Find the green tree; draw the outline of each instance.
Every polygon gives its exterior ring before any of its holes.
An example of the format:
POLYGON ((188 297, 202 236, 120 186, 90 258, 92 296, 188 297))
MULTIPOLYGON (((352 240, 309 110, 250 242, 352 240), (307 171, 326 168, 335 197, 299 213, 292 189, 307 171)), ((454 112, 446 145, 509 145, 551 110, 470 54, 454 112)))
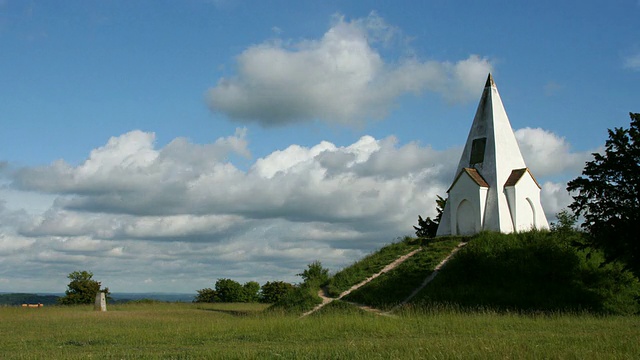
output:
POLYGON ((197 290, 197 295, 193 301, 193 302, 198 303, 213 303, 218 302, 220 301, 216 291, 214 289, 208 288, 204 288, 206 289, 197 290))
POLYGON ((65 296, 58 299, 59 304, 65 305, 84 304, 92 304, 95 300, 97 293, 101 291, 109 295, 110 293, 108 288, 100 290, 101 283, 92 279, 94 273, 85 271, 75 271, 66 276, 71 280, 65 293, 65 296))
POLYGON ((585 218, 582 226, 590 235, 588 242, 604 251, 607 260, 621 260, 638 275, 640 275, 640 238, 639 234, 640 225, 640 113, 630 113, 630 128, 617 128, 608 130, 609 138, 605 144, 605 154, 593 153, 594 160, 587 162, 581 176, 568 183, 567 190, 578 194, 573 196, 574 201, 569 207, 577 216, 581 215, 585 218))
POLYGON ((551 231, 563 233, 567 233, 575 230, 578 217, 577 215, 573 214, 566 209, 562 209, 559 213, 556 214, 557 221, 550 224, 551 231))
POLYGON ((307 269, 306 269, 301 273, 296 275, 303 278, 303 282, 309 285, 313 284, 314 285, 321 286, 327 283, 329 279, 329 270, 324 268, 323 267, 320 261, 316 260, 308 265, 307 269))
POLYGON ((227 303, 234 302, 244 302, 244 290, 241 284, 233 280, 224 278, 226 279, 218 279, 215 284, 215 291, 217 294, 219 301, 227 303))
POLYGON ((281 299, 294 289, 293 285, 289 283, 281 281, 266 282, 261 288, 260 295, 260 302, 267 303, 275 303, 281 299))
POLYGON ((441 220, 444 208, 447 200, 438 195, 437 195, 436 204, 436 208, 437 214, 434 220, 428 217, 424 220, 419 214, 418 226, 412 226, 416 231, 416 236, 420 238, 432 238, 436 236, 438 227, 441 220))
POLYGON ((200 303, 205 303, 224 302, 228 303, 233 302, 257 302, 259 299, 260 284, 254 281, 250 281, 242 285, 236 281, 229 279, 218 279, 215 284, 215 289, 208 288, 197 290, 197 294, 193 302, 200 303))
POLYGON ((249 281, 243 285, 243 295, 242 302, 257 302, 259 299, 260 284, 257 282, 253 281, 249 281))

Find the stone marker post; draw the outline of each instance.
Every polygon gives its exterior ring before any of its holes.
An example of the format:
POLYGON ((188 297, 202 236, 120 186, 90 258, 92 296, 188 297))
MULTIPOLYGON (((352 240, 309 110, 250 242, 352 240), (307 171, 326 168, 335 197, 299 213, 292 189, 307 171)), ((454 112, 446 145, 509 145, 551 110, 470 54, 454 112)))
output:
POLYGON ((99 291, 96 295, 94 306, 94 310, 97 311, 107 311, 106 302, 106 297, 105 292, 99 291))

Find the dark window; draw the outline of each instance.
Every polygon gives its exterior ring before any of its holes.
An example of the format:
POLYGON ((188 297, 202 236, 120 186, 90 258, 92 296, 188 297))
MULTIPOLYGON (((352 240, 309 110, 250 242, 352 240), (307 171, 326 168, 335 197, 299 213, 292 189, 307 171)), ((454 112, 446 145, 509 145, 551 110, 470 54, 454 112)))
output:
POLYGON ((486 142, 486 138, 479 138, 474 140, 473 140, 472 144, 470 160, 470 165, 481 163, 483 163, 484 159, 485 150, 486 142))

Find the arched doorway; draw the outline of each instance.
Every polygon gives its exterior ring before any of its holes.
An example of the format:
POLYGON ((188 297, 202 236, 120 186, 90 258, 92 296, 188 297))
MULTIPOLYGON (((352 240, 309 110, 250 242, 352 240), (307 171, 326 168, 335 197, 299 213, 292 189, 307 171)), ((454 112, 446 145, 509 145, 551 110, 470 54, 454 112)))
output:
POLYGON ((476 233, 476 227, 477 219, 474 209, 472 205, 468 200, 464 199, 459 203, 456 213, 456 230, 458 235, 468 235, 476 233))
POLYGON ((531 199, 527 197, 526 199, 530 207, 530 212, 531 210, 530 217, 530 223, 532 228, 537 228, 536 217, 535 207, 531 199))

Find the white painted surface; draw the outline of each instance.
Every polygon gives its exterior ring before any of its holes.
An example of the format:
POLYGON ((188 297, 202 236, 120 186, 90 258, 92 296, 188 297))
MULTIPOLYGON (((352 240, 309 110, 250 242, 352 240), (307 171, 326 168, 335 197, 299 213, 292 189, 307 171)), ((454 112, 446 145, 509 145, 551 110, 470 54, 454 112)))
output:
POLYGON ((540 202, 540 189, 528 172, 523 177, 512 189, 508 190, 504 186, 513 170, 527 168, 499 94, 490 74, 479 104, 460 160, 454 178, 455 180, 465 168, 475 168, 490 187, 486 190, 486 196, 480 196, 480 187, 467 176, 470 182, 459 184, 461 179, 448 191, 448 202, 445 207, 437 235, 458 234, 458 229, 466 229, 466 221, 477 221, 476 232, 487 230, 507 233, 528 230, 534 227, 542 230, 549 227, 540 202), (473 140, 486 138, 483 162, 474 164, 470 163, 473 140), (463 199, 467 199, 473 204, 473 208, 478 210, 478 214, 470 214, 474 220, 459 219, 458 206, 463 199), (468 195, 476 190, 479 195, 468 195))
POLYGON ((94 306, 94 310, 97 311, 107 311, 106 304, 106 296, 104 292, 98 292, 96 295, 94 306))

